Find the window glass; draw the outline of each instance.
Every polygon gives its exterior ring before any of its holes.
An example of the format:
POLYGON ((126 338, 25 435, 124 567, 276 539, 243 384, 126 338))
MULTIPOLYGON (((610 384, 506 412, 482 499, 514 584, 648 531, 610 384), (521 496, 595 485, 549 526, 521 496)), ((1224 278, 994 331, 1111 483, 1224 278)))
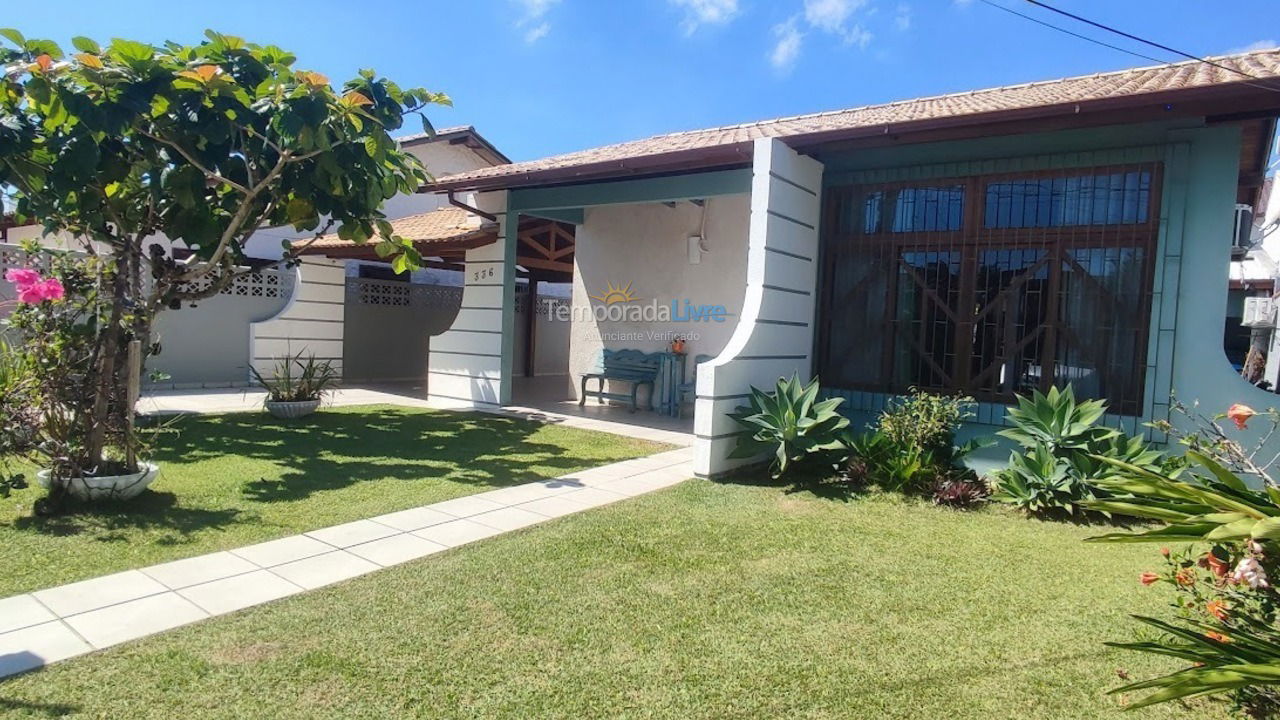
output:
POLYGON ((963 227, 964 185, 936 187, 911 187, 869 192, 864 197, 863 230, 864 234, 951 231, 959 230, 963 227))
POLYGON ((1115 173, 1003 180, 987 184, 984 211, 984 228, 1000 228, 1057 227, 1087 225, 1138 224, 1148 222, 1151 191, 1151 172, 1135 170, 1115 173))

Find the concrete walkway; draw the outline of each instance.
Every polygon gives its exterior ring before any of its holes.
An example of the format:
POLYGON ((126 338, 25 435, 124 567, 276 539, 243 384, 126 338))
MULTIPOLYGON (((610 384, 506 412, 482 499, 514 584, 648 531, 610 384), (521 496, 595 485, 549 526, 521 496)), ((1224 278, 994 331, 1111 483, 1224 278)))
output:
MULTIPOLYGON (((685 448, 599 467, 553 479, 504 488, 326 528, 245 547, 132 570, 0 600, 0 676, 11 675, 166 630, 328 585, 489 537, 674 485, 692 476, 692 448, 685 448)), ((388 401, 355 395, 352 404, 388 401)), ((632 427, 625 434, 639 436, 632 427)))
MULTIPOLYGON (((629 413, 623 408, 589 405, 585 408, 578 408, 575 403, 556 401, 527 406, 515 405, 482 411, 489 413, 609 433, 681 446, 691 446, 694 440, 689 422, 662 417, 651 412, 629 413)), ((150 392, 139 399, 138 410, 145 414, 195 414, 261 411, 266 394, 262 391, 246 387, 242 389, 214 389, 150 392)), ((336 407, 383 404, 423 408, 432 407, 417 388, 406 385, 356 386, 338 388, 326 400, 326 406, 336 407)))

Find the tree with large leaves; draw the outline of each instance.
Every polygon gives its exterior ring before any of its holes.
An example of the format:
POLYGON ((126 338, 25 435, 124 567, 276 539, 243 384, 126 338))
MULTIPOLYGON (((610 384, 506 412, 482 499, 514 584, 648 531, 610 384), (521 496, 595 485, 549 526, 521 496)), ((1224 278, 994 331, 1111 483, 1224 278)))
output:
MULTIPOLYGON (((409 116, 418 115, 430 134, 424 108, 449 102, 448 96, 418 88, 405 89, 367 69, 336 90, 324 75, 295 67, 295 57, 286 51, 210 31, 201 44, 155 46, 117 38, 105 46, 81 36, 73 40, 76 52, 66 55, 53 41, 27 38, 16 30, 0 29, 0 47, 0 186, 18 220, 38 222, 49 233, 62 232, 83 240, 86 251, 103 258, 99 294, 110 302, 106 320, 97 325, 96 346, 83 408, 72 408, 84 440, 76 466, 88 475, 101 467, 106 446, 121 448, 133 466, 132 408, 126 400, 134 366, 124 360, 131 342, 140 342, 145 355, 155 314, 215 295, 248 270, 242 263, 247 242, 262 228, 287 226, 314 238, 334 229, 344 239, 376 242, 378 253, 402 271, 420 262, 410 242, 395 236, 379 207, 395 194, 414 192, 426 179, 425 170, 390 137, 409 116)), ((283 262, 295 260, 299 244, 282 250, 283 262)))

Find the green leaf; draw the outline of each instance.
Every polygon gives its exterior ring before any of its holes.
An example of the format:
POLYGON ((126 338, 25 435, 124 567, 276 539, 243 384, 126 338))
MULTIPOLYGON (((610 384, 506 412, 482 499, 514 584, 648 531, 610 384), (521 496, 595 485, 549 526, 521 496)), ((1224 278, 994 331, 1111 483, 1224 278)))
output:
POLYGON ((425 113, 419 112, 418 114, 421 120, 423 131, 429 138, 433 138, 437 135, 435 129, 427 117, 425 113))
POLYGON ((71 42, 74 47, 82 52, 96 55, 101 53, 101 48, 97 42, 89 38, 82 36, 77 36, 72 38, 71 42))
POLYGON ((26 42, 25 36, 16 29, 8 28, 0 28, 0 37, 7 39, 19 49, 25 48, 26 42))

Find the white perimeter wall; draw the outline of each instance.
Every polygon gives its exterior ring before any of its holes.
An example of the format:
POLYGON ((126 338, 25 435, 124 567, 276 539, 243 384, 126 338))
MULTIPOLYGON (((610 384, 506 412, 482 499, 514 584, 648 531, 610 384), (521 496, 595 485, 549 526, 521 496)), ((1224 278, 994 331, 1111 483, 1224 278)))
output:
POLYGON ((714 360, 700 366, 697 374, 695 422, 695 473, 703 477, 724 473, 740 462, 727 459, 740 429, 727 414, 744 403, 750 387, 771 388, 779 378, 796 372, 807 382, 811 373, 817 275, 818 235, 822 163, 800 155, 775 139, 755 140, 745 299, 741 317, 724 351, 714 360))
POLYGON ((267 320, 250 324, 250 355, 253 366, 264 376, 270 376, 278 359, 300 353, 314 354, 317 360, 328 360, 341 375, 343 362, 343 326, 345 314, 345 261, 308 257, 300 264, 291 301, 280 314, 267 320))
POLYGON ((612 205, 586 209, 584 223, 576 227, 575 265, 572 301, 574 312, 569 342, 569 372, 574 381, 574 397, 580 390, 578 378, 593 367, 601 349, 635 348, 648 352, 667 350, 669 342, 660 335, 671 332, 698 337, 687 342, 689 380, 693 377, 693 357, 698 354, 718 355, 733 333, 742 312, 747 263, 747 243, 750 200, 746 194, 707 199, 704 243, 710 251, 703 254, 699 265, 688 263, 688 237, 699 234, 703 209, 686 201, 672 207, 662 204, 612 205), (688 299, 697 304, 725 306, 730 315, 724 322, 587 321, 588 308, 604 304, 591 296, 602 296, 609 285, 624 286, 629 283, 641 306, 656 298, 662 304, 688 299), (642 339, 605 339, 620 334, 633 335, 642 339))

